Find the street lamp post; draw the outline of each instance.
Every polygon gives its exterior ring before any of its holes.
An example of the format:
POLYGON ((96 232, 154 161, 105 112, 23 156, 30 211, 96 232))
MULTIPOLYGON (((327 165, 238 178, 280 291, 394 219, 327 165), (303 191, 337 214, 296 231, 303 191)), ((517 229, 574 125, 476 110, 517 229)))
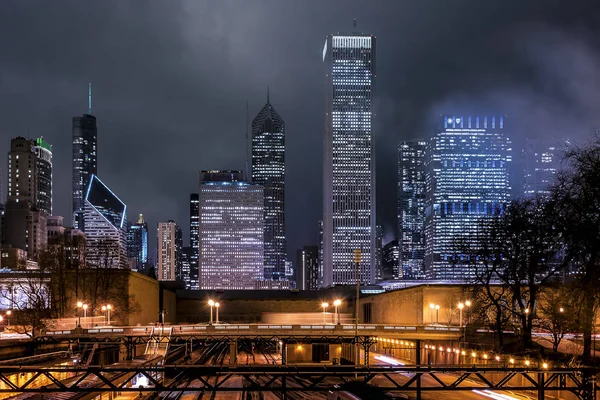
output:
POLYGON ((79 328, 81 328, 81 318, 79 309, 83 307, 83 302, 79 301, 76 304, 76 308, 78 321, 77 326, 79 328))
POLYGON ((12 311, 11 310, 7 310, 6 314, 7 320, 7 326, 10 326, 10 317, 12 313, 12 311))
POLYGON ((88 306, 87 304, 83 304, 82 309, 83 307, 84 313, 84 323, 87 327, 87 310, 88 306))
POLYGON ((219 302, 215 302, 214 307, 215 305, 216 311, 216 324, 219 324, 219 310, 220 304, 219 302))
POLYGON ((336 318, 337 320, 337 325, 340 325, 340 319, 338 307, 341 305, 341 300, 337 299, 334 302, 336 318))
POLYGON ((326 323, 326 311, 329 306, 330 305, 326 302, 321 303, 321 305, 323 309, 323 323, 326 323))
POLYGON ((107 309, 106 306, 102 306, 101 309, 103 313, 104 321, 105 325, 106 323, 106 313, 107 309))
POLYGON ((439 324, 439 313, 440 305, 435 304, 437 305, 435 305, 436 313, 436 324, 439 324))
POLYGON ((112 307, 109 303, 106 307, 107 311, 108 322, 108 326, 112 325, 111 324, 111 313, 112 307))
POLYGON ((462 327, 463 323, 462 324, 463 318, 463 311, 464 305, 462 302, 458 304, 459 312, 459 327, 463 328, 462 327))
POLYGON ((209 325, 212 325, 213 323, 213 308, 215 304, 215 302, 211 299, 209 299, 208 304, 210 308, 210 320, 209 325))

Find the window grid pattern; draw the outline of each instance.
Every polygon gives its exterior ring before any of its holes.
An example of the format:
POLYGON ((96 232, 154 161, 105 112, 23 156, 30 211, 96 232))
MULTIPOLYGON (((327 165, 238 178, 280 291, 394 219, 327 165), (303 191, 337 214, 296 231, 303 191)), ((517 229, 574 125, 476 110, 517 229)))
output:
POLYGON ((482 224, 496 213, 501 212, 510 200, 511 192, 509 173, 512 160, 511 142, 504 132, 504 117, 467 117, 443 116, 440 132, 431 141, 427 154, 426 201, 425 216, 426 222, 425 265, 427 278, 439 279, 464 280, 473 277, 473 269, 457 251, 456 244, 462 241, 474 244, 472 241, 482 224))
POLYGON ((372 129, 372 104, 375 70, 375 38, 368 35, 330 35, 326 49, 328 72, 327 128, 325 141, 324 214, 323 285, 352 284, 358 280, 362 283, 374 283, 376 272, 374 209, 375 204, 372 129), (356 248, 361 250, 360 276, 357 278, 353 252, 356 248))
POLYGON ((264 279, 285 279, 285 264, 287 257, 285 230, 285 125, 282 119, 267 99, 267 103, 261 110, 252 122, 252 182, 262 185, 264 189, 264 279))
POLYGON ((72 179, 73 189, 73 198, 72 202, 73 210, 73 217, 72 226, 87 233, 84 227, 84 221, 83 212, 85 200, 85 196, 88 185, 92 176, 97 174, 97 136, 96 117, 85 113, 82 117, 74 117, 72 126, 73 142, 73 175, 72 179))
POLYGON ((199 288, 203 290, 230 289, 254 289, 256 281, 263 278, 264 254, 264 239, 263 188, 259 185, 254 185, 243 182, 205 182, 200 185, 199 205, 200 212, 199 288))
POLYGON ((405 141, 398 146, 398 234, 401 251, 401 261, 398 266, 394 266, 393 275, 394 279, 418 279, 423 277, 423 268, 425 249, 425 161, 426 141, 405 141))

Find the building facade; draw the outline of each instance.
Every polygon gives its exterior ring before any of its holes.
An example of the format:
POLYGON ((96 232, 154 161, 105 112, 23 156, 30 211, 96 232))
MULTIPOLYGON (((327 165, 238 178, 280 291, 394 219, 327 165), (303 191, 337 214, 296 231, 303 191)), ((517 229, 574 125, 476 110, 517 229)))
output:
POLYGON ((530 139, 526 139, 525 147, 523 151, 525 166, 523 193, 525 197, 546 197, 550 196, 550 190, 552 185, 555 181, 557 173, 560 167, 560 163, 564 156, 564 153, 569 142, 550 139, 540 140, 530 139))
POLYGON ((132 262, 132 268, 140 271, 146 267, 148 260, 148 228, 147 224, 144 220, 142 214, 139 214, 138 220, 129 226, 127 232, 127 256, 132 262))
POLYGON ((323 59, 327 67, 326 106, 326 127, 324 143, 324 204, 323 227, 323 287, 339 284, 354 284, 357 280, 364 284, 374 283, 376 278, 375 223, 375 164, 372 125, 373 119, 373 101, 375 85, 375 64, 376 54, 375 37, 370 35, 354 34, 349 35, 336 34, 328 36, 323 51, 323 59), (361 250, 360 276, 357 277, 353 258, 354 250, 361 250))
POLYGON ((199 228, 200 235, 199 244, 199 289, 254 289, 256 281, 263 279, 264 265, 264 212, 263 186, 244 182, 242 171, 202 171, 201 176, 199 196, 200 221, 199 228))
POLYGON ((305 246, 297 251, 297 259, 296 263, 297 267, 297 284, 296 288, 300 290, 317 290, 320 286, 320 282, 318 260, 318 246, 305 246))
POLYGON ((29 259, 36 260, 38 255, 47 245, 47 230, 46 223, 47 213, 38 209, 38 160, 34 147, 34 142, 21 136, 11 140, 11 149, 8 155, 8 195, 3 222, 4 238, 5 244, 25 251, 29 259))
POLYGON ((438 132, 431 141, 427 153, 426 170, 427 168, 425 211, 425 272, 428 278, 450 280, 464 280, 474 277, 474 268, 467 263, 459 253, 458 246, 471 243, 478 230, 485 226, 485 220, 502 211, 510 200, 511 190, 510 179, 511 143, 505 131, 506 117, 467 117, 446 115, 441 117, 438 132))
POLYGON ((399 245, 397 239, 389 242, 383 246, 382 256, 383 260, 382 262, 383 266, 382 279, 384 280, 395 279, 402 279, 400 264, 400 250, 399 245))
POLYGON ((267 102, 252 122, 252 182, 264 186, 264 279, 285 279, 286 246, 285 227, 285 123, 271 104, 267 94, 267 102))
POLYGON ((96 117, 89 114, 85 114, 81 117, 74 117, 72 123, 73 147, 73 174, 72 179, 73 189, 73 198, 72 202, 73 210, 73 219, 72 223, 73 227, 85 232, 84 223, 84 212, 86 192, 89 186, 92 176, 97 175, 97 134, 96 117))
POLYGON ((190 243, 189 241, 190 253, 189 255, 190 259, 190 288, 194 290, 198 290, 198 270, 199 248, 199 220, 200 216, 199 211, 199 193, 192 193, 190 196, 190 243))
POLYGON ((424 270, 425 238, 425 185, 426 181, 425 154, 427 143, 423 141, 418 140, 414 141, 403 141, 398 148, 398 243, 401 249, 399 268, 395 268, 394 279, 417 279, 423 276, 424 270))
POLYGON ((129 264, 127 256, 127 223, 126 206, 96 175, 92 175, 86 193, 84 206, 83 221, 87 243, 86 266, 94 268, 128 268, 129 264))
POLYGON ((182 274, 182 232, 179 226, 174 221, 158 222, 157 235, 157 247, 158 251, 157 268, 157 272, 158 280, 167 281, 184 280, 182 274))
POLYGON ((37 209, 46 213, 46 215, 52 215, 52 146, 42 138, 38 138, 34 140, 34 146, 33 148, 36 156, 37 172, 37 209))

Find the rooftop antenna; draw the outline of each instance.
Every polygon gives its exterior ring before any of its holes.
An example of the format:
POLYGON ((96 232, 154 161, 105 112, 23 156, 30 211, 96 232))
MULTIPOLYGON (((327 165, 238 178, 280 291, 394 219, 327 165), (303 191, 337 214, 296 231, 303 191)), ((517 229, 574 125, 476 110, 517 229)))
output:
POLYGON ((92 109, 92 86, 91 82, 89 83, 88 84, 88 114, 91 115, 92 109))
POLYGON ((245 161, 246 177, 247 182, 251 181, 249 173, 249 162, 248 157, 249 151, 248 147, 249 139, 249 116, 248 105, 248 101, 246 101, 246 157, 245 161))
POLYGON ((270 99, 269 86, 267 88, 267 104, 271 103, 270 102, 270 99))
POLYGON ((354 18, 353 23, 355 29, 356 27, 356 18, 354 18))

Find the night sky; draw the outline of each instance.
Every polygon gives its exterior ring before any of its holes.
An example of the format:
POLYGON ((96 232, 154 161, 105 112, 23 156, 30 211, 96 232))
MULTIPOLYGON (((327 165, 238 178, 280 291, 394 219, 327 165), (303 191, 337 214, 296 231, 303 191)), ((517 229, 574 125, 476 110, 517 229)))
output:
POLYGON ((400 140, 431 137, 433 119, 441 113, 470 114, 508 114, 516 149, 525 137, 539 138, 548 136, 584 139, 600 121, 600 10, 597 1, 551 0, 527 1, 437 0, 387 1, 247 0, 139 1, 111 0, 84 1, 4 0, 0 2, 0 163, 6 196, 6 156, 12 136, 45 137, 54 147, 54 214, 71 218, 72 118, 87 112, 87 83, 93 82, 93 113, 98 119, 98 176, 127 204, 130 221, 142 212, 149 222, 151 249, 156 246, 156 222, 172 218, 183 227, 188 244, 189 193, 197 191, 200 169, 245 169, 245 103, 248 99, 251 119, 266 102, 266 91, 270 86, 271 101, 286 123, 287 190, 286 194, 288 251, 291 257, 301 245, 317 244, 317 223, 322 213, 322 141, 324 133, 325 72, 321 56, 325 38, 328 33, 357 31, 377 35, 377 87, 378 113, 375 119, 378 221, 385 226, 386 242, 396 234, 396 147, 400 140))

